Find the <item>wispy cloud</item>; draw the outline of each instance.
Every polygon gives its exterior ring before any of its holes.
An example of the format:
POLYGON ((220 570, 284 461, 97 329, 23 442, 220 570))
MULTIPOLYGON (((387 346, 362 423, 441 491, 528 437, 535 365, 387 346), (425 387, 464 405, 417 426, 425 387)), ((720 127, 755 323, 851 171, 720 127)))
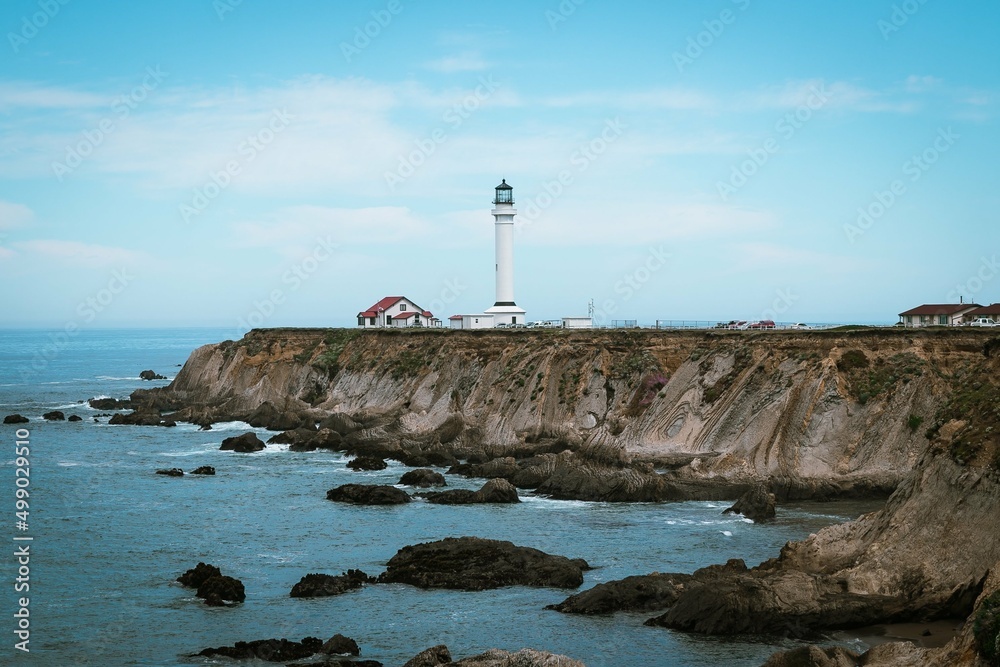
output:
POLYGON ((424 66, 428 69, 444 73, 469 72, 480 71, 486 70, 489 66, 487 62, 479 53, 470 51, 455 55, 445 57, 427 62, 424 66))
POLYGON ((117 247, 85 243, 67 240, 41 239, 19 242, 13 245, 18 249, 30 254, 34 254, 47 261, 56 261, 60 264, 88 268, 115 268, 149 262, 149 258, 144 253, 117 247))
POLYGON ((101 95, 55 86, 48 86, 32 82, 23 82, 9 81, 0 83, 0 109, 8 110, 16 108, 35 109, 78 109, 88 107, 104 106, 109 104, 109 99, 101 95))
POLYGON ((718 102, 714 97, 702 92, 688 89, 654 88, 655 89, 632 91, 596 91, 548 97, 541 100, 542 104, 549 107, 563 108, 574 107, 607 107, 611 108, 660 110, 665 109, 688 110, 701 110, 717 108, 718 102))
POLYGON ((34 216, 33 211, 28 207, 22 204, 13 203, 0 200, 0 230, 10 229, 23 226, 32 220, 34 216))

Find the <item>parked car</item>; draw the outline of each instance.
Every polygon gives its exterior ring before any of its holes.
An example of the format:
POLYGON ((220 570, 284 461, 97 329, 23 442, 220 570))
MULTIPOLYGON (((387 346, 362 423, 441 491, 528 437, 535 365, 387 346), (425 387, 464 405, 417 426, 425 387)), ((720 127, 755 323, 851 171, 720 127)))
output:
POLYGON ((770 320, 762 320, 747 324, 745 328, 749 330, 757 330, 774 329, 775 325, 774 321, 770 320))
POLYGON ((509 325, 506 323, 499 323, 495 325, 495 328, 508 328, 509 325))
POLYGON ((969 326, 978 327, 995 327, 1000 325, 992 319, 984 317, 977 318, 968 324, 969 326))
POLYGON ((795 323, 788 328, 798 330, 810 330, 813 328, 805 323, 795 323))
POLYGON ((747 323, 746 321, 731 321, 726 328, 732 330, 737 330, 742 329, 746 327, 747 323))

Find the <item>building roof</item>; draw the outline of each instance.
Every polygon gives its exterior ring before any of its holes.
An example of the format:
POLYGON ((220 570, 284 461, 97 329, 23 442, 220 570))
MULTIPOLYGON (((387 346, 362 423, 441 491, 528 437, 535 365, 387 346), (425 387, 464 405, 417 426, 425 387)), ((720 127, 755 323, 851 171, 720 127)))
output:
POLYGON ((946 315, 953 315, 981 307, 979 304, 969 303, 971 304, 925 304, 898 314, 901 316, 923 316, 946 315))
MULTIPOLYGON (((389 309, 401 300, 405 300, 416 305, 413 301, 403 296, 388 296, 380 300, 368 309, 359 313, 357 317, 376 317, 382 311, 389 309)), ((428 318, 434 316, 428 311, 424 310, 420 313, 428 318)))
POLYGON ((395 320, 403 319, 404 320, 417 315, 421 315, 429 318, 433 315, 428 311, 416 312, 418 311, 407 311, 399 314, 393 317, 394 321, 395 320))
POLYGON ((453 315, 449 317, 449 320, 459 320, 463 319, 463 315, 453 315))
POLYGON ((996 303, 986 306, 981 306, 965 314, 968 316, 977 317, 987 317, 991 315, 1000 315, 1000 303, 996 303))

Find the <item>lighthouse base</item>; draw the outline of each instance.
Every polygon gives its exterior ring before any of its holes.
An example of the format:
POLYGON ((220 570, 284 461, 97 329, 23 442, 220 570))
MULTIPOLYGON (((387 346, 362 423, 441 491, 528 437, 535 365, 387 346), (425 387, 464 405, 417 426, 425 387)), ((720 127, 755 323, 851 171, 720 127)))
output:
POLYGON ((508 326, 513 324, 518 325, 526 324, 526 311, 511 303, 510 305, 504 304, 503 305, 497 304, 483 312, 493 315, 494 328, 501 323, 508 326))

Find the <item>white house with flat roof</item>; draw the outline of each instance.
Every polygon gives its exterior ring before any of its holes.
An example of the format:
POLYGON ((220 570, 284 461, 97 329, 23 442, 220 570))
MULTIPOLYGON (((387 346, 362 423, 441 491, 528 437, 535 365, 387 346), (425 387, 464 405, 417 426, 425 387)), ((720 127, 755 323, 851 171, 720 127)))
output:
POLYGON ((493 314, 481 314, 454 315, 449 318, 451 329, 483 329, 495 327, 493 314))

